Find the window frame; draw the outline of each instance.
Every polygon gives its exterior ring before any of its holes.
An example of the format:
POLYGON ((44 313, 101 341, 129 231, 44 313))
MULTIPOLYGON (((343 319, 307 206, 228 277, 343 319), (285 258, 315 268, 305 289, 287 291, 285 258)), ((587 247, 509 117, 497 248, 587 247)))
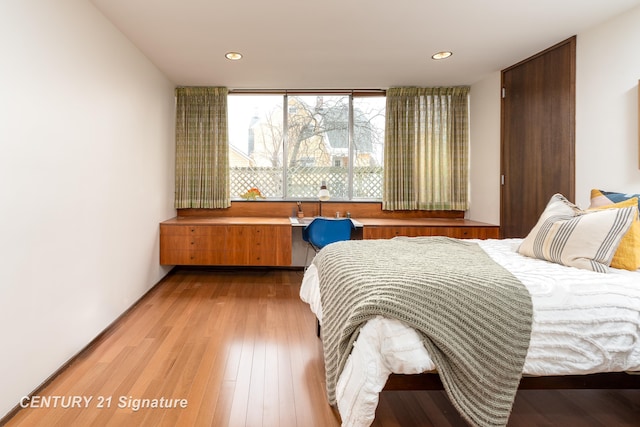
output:
MULTIPOLYGON (((332 196, 332 201, 363 202, 381 202, 383 198, 359 197, 354 199, 354 191, 353 187, 354 181, 355 146, 354 141, 354 99, 368 97, 386 97, 386 90, 382 89, 326 90, 322 89, 300 90, 266 90, 244 89, 230 89, 227 96, 256 95, 281 95, 283 99, 282 111, 283 117, 283 148, 282 152, 283 160, 282 172, 283 188, 281 197, 267 197, 267 201, 304 201, 317 200, 313 197, 293 197, 288 194, 288 171, 289 167, 287 162, 289 145, 288 140, 289 100, 289 96, 311 96, 315 95, 336 96, 348 96, 348 141, 347 186, 347 193, 346 198, 336 198, 332 196)), ((237 196, 231 196, 231 201, 242 201, 243 199, 237 196)))

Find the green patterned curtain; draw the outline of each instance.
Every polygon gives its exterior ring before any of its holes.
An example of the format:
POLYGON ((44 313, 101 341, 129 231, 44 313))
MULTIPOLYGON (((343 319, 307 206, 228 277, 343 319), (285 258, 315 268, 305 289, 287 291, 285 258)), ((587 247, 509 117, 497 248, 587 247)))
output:
POLYGON ((468 186, 468 166, 469 148, 468 103, 469 87, 451 87, 447 88, 390 88, 386 94, 386 117, 383 198, 383 210, 467 210, 469 205, 468 186))
POLYGON ((229 148, 227 130, 227 89, 218 87, 185 87, 176 89, 176 177, 175 208, 226 208, 230 206, 229 183, 229 148))

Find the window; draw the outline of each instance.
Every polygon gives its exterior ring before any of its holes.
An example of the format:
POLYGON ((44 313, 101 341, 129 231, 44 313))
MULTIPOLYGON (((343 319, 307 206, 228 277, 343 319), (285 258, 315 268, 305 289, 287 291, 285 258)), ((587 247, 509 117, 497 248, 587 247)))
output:
POLYGON ((281 94, 257 94, 231 93, 228 97, 228 109, 230 156, 230 190, 232 198, 237 198, 249 188, 256 187, 267 197, 277 199, 303 199, 316 198, 322 181, 326 182, 334 200, 381 200, 382 194, 385 99, 382 93, 372 94, 343 93, 281 94))

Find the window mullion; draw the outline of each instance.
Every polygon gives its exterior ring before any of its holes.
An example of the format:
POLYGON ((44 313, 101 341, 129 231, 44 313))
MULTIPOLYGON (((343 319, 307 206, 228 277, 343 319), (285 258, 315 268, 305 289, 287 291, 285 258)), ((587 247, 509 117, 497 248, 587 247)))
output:
POLYGON ((287 200, 289 195, 288 192, 288 132, 289 134, 288 125, 288 94, 285 93, 283 96, 283 130, 282 134, 283 142, 282 140, 283 148, 283 157, 282 161, 283 167, 282 173, 283 185, 283 200, 287 200))
POLYGON ((347 196, 348 200, 353 200, 353 184, 354 162, 354 147, 355 145, 353 140, 354 138, 354 121, 353 94, 350 94, 349 97, 348 120, 348 165, 347 188, 347 196))

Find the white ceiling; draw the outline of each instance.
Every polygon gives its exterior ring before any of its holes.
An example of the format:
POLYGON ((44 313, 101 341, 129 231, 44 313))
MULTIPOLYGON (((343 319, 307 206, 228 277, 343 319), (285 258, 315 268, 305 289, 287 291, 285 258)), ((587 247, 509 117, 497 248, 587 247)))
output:
POLYGON ((491 73, 503 69, 606 20, 640 5, 640 0, 325 0, 318 1, 300 0, 91 0, 174 84, 188 86, 225 86, 231 89, 371 89, 398 86, 470 85, 491 73), (440 50, 453 50, 453 56, 443 61, 433 61, 430 56, 440 50), (245 56, 241 61, 230 62, 223 55, 228 51, 239 51, 245 56))

